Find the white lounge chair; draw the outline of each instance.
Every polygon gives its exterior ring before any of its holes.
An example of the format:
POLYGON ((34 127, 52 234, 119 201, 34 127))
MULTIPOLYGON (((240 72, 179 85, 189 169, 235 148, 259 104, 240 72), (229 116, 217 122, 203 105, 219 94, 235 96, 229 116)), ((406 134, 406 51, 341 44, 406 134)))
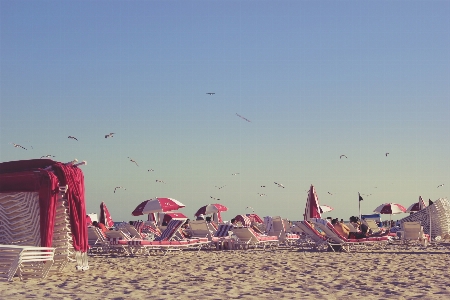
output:
POLYGON ((420 222, 404 222, 400 225, 402 226, 400 233, 401 231, 401 242, 404 244, 419 243, 423 246, 426 247, 429 241, 429 235, 423 233, 423 228, 420 222))
POLYGON ((270 236, 260 235, 255 232, 251 227, 236 227, 231 231, 237 236, 236 246, 244 248, 248 248, 252 246, 256 247, 261 246, 264 250, 267 246, 271 247, 274 246, 278 246, 279 242, 280 242, 277 236, 270 236))

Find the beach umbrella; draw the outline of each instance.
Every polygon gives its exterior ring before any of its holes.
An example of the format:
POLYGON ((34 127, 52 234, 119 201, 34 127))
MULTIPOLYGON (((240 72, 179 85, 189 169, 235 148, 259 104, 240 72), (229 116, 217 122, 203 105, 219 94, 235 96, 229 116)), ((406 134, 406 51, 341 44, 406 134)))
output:
POLYGON ((228 209, 227 207, 221 204, 210 204, 203 206, 193 215, 197 217, 202 214, 205 215, 209 215, 215 213, 219 213, 225 211, 229 210, 228 209))
POLYGON ((390 222, 392 218, 392 214, 406 213, 406 208, 403 206, 399 204, 395 203, 386 203, 377 207, 374 211, 375 212, 382 214, 389 214, 390 216, 390 222))
POLYGON ((133 216, 138 216, 151 213, 158 212, 165 212, 177 210, 186 206, 177 200, 170 198, 155 198, 148 200, 144 201, 137 206, 132 213, 133 216))
POLYGON ((319 205, 320 213, 324 213, 329 212, 335 209, 327 205, 321 205, 320 207, 319 205))
POLYGON ((166 212, 165 214, 164 212, 163 223, 169 223, 169 221, 173 219, 178 220, 186 220, 187 218, 187 216, 182 213, 176 212, 166 212))
POLYGON ((426 205, 421 196, 419 196, 419 201, 410 205, 406 211, 407 212, 417 212, 425 208, 426 206, 426 205))
POLYGON ((319 201, 317 195, 317 194, 313 185, 311 185, 308 194, 304 216, 304 220, 308 221, 312 218, 321 218, 321 215, 319 205, 319 201))
POLYGON ((104 202, 101 202, 100 207, 100 222, 102 223, 107 227, 114 227, 114 223, 110 214, 104 202))

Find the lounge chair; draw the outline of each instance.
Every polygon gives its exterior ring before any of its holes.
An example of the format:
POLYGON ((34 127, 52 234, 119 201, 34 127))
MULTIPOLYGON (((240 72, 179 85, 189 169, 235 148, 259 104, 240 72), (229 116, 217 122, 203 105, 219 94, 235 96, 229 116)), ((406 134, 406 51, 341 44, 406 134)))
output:
POLYGON ((236 245, 237 247, 248 248, 252 246, 256 247, 261 246, 264 250, 267 246, 271 247, 274 246, 278 246, 279 240, 277 236, 269 236, 257 234, 251 227, 234 227, 232 231, 237 238, 236 245))
POLYGON ((212 243, 215 245, 216 249, 224 249, 225 247, 230 250, 235 248, 234 247, 234 238, 233 240, 230 234, 231 232, 232 234, 233 225, 231 224, 220 224, 218 228, 213 237, 212 238, 212 243))
POLYGON ((311 225, 308 221, 304 221, 301 221, 295 222, 295 226, 299 228, 305 235, 306 240, 305 238, 304 243, 299 244, 302 245, 300 246, 312 247, 318 250, 325 250, 328 246, 328 244, 327 237, 323 235, 312 226, 311 225))
POLYGON ((203 238, 207 237, 210 242, 216 231, 206 220, 197 220, 195 221, 191 221, 189 224, 189 232, 192 238, 195 238, 199 237, 203 238))
POLYGON ((106 237, 101 231, 99 228, 93 226, 89 226, 88 229, 88 238, 89 252, 97 252, 102 249, 106 241, 106 237))
POLYGON ((276 216, 272 218, 272 231, 268 232, 268 235, 277 236, 280 242, 286 245, 292 245, 293 242, 297 241, 300 237, 299 235, 288 232, 290 230, 290 226, 288 224, 287 220, 283 220, 280 216, 276 216))
POLYGON ((328 220, 312 218, 311 221, 318 227, 325 232, 328 238, 328 243, 335 252, 335 246, 340 246, 339 248, 344 251, 349 252, 352 248, 361 247, 365 249, 369 246, 384 246, 392 239, 386 236, 378 237, 371 237, 360 239, 349 239, 340 234, 328 220))
POLYGON ((400 225, 402 226, 400 233, 401 231, 401 242, 404 244, 419 243, 423 246, 426 247, 430 239, 429 235, 423 233, 423 228, 420 222, 404 222, 400 225))
POLYGON ((8 281, 12 281, 15 274, 17 273, 21 281, 25 278, 37 278, 41 279, 46 277, 53 263, 54 259, 55 248, 49 247, 24 246, 12 245, 0 245, 0 277, 4 278, 8 281))

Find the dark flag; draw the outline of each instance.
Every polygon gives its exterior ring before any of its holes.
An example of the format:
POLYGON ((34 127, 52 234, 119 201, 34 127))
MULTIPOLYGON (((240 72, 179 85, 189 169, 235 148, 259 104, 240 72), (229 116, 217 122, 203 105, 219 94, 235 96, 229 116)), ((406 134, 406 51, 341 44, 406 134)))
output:
POLYGON ((433 200, 432 202, 430 198, 429 201, 429 206, 430 206, 433 204, 433 200))
POLYGON ((361 195, 359 193, 359 201, 362 201, 363 199, 361 195))

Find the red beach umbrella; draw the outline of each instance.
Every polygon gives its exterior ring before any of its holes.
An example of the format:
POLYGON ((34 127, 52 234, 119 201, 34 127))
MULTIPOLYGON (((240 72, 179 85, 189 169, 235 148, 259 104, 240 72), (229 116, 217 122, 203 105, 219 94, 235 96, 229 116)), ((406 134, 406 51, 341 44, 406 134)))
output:
POLYGON ((107 227, 114 227, 114 223, 110 214, 104 202, 103 201, 100 205, 100 222, 104 224, 107 227))
POLYGON ((186 206, 177 200, 170 198, 156 198, 144 201, 137 206, 132 213, 133 216, 138 216, 151 213, 158 212, 165 212, 177 210, 186 206))
POLYGON ((421 196, 419 196, 419 201, 410 205, 406 211, 407 212, 417 212, 425 208, 426 206, 426 205, 421 196))
POLYGON ((319 200, 317 196, 317 194, 313 185, 311 185, 308 195, 304 216, 304 220, 308 221, 312 218, 321 218, 321 214, 319 206, 319 200))
POLYGON ((196 216, 196 217, 200 215, 200 214, 207 215, 228 210, 229 209, 225 206, 221 204, 209 204, 204 206, 203 206, 193 215, 196 216))
POLYGON ((406 208, 403 206, 399 204, 395 203, 386 203, 377 207, 374 211, 375 212, 382 214, 389 214, 390 216, 390 222, 392 218, 392 214, 406 213, 406 208))

